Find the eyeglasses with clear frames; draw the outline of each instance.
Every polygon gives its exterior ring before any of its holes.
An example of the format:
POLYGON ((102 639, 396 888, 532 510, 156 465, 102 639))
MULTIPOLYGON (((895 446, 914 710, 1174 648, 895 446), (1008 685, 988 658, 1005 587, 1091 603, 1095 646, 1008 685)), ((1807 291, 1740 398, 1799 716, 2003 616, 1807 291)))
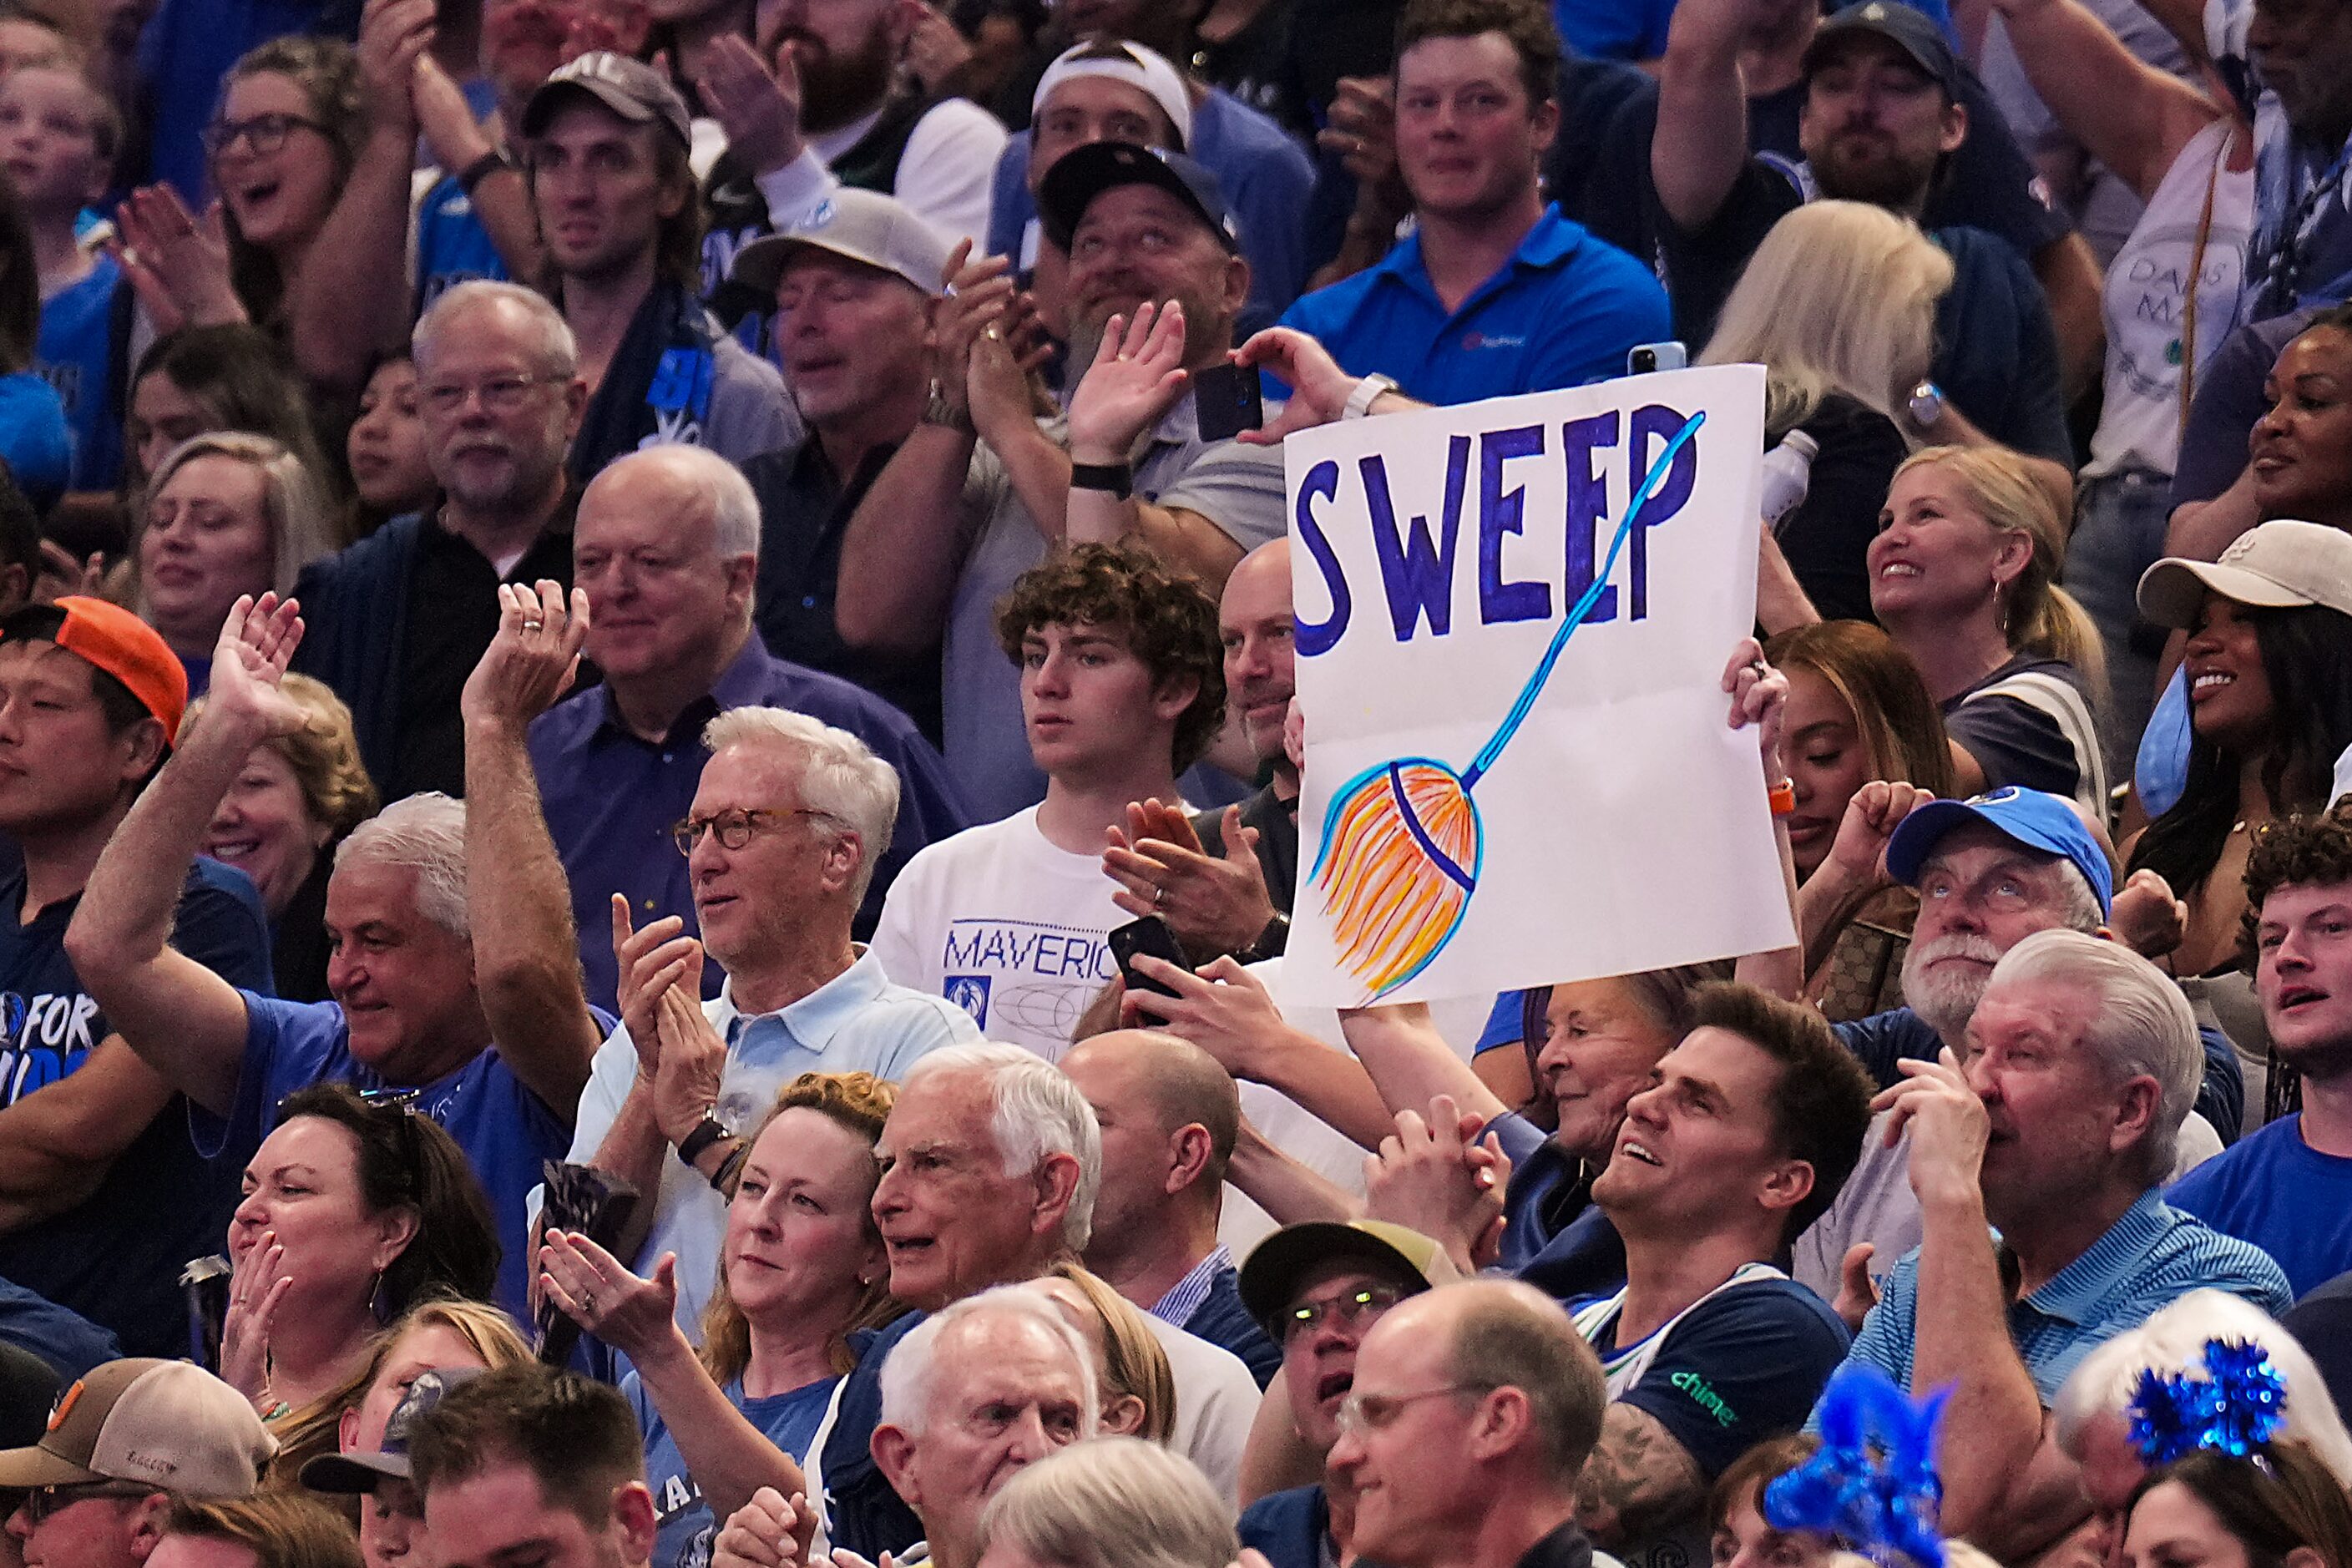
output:
POLYGON ((1356 1328, 1365 1325, 1400 1300, 1405 1292, 1392 1285, 1370 1285, 1330 1298, 1304 1300, 1287 1310, 1281 1321, 1285 1342, 1316 1329, 1328 1318, 1336 1318, 1344 1327, 1356 1328))
POLYGON ((672 826, 669 833, 680 854, 690 857, 697 844, 706 833, 714 834, 722 848, 738 852, 747 846, 756 832, 797 817, 820 817, 826 814, 809 808, 796 808, 787 811, 752 809, 726 812, 707 818, 685 818, 672 826))
POLYGON ((550 374, 520 376, 499 376, 471 384, 438 383, 419 386, 417 394, 420 405, 427 411, 445 417, 458 413, 471 397, 478 396, 485 409, 495 414, 511 414, 522 407, 530 390, 536 386, 560 384, 569 378, 550 374))

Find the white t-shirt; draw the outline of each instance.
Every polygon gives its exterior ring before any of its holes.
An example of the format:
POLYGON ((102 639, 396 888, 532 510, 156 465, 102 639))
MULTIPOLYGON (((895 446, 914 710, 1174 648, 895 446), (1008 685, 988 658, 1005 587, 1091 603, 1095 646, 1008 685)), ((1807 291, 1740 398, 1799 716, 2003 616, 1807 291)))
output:
POLYGON ((1117 886, 1102 870, 1099 854, 1065 852, 1044 837, 1034 806, 994 823, 977 826, 929 845, 909 859, 891 886, 871 945, 893 982, 946 997, 970 1013, 987 1038, 1026 1046, 1051 1060, 1059 1060, 1086 1006, 1118 972, 1107 942, 1108 932, 1130 918, 1112 901, 1117 886))
MULTIPOLYGON (((963 99, 947 99, 930 108, 913 128, 900 158, 891 195, 950 239, 971 238, 977 248, 985 245, 994 168, 1009 138, 1004 127, 987 111, 963 99)), ((830 161, 851 149, 870 132, 882 111, 878 109, 837 130, 810 138, 799 160, 755 179, 774 228, 780 233, 841 184, 829 168, 830 161)))
POLYGON ((1245 1363, 1230 1352, 1146 1313, 1143 1318, 1169 1358, 1177 1402, 1169 1447, 1193 1461, 1231 1507, 1238 1507, 1239 1472, 1248 1434, 1262 1395, 1245 1363))

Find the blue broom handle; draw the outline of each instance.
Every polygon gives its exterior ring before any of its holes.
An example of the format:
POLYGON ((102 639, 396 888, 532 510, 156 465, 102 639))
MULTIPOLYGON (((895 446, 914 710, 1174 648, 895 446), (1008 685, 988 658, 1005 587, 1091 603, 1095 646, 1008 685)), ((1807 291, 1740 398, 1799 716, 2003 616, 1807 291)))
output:
POLYGON ((1460 778, 1465 794, 1488 771, 1528 717, 1575 630, 1581 625, 1606 587, 1640 511, 1662 484, 1673 462, 1706 420, 1704 410, 1687 419, 1651 466, 1631 499, 1613 536, 1602 567, 1565 619, 1539 663, 1498 728, 1460 778))

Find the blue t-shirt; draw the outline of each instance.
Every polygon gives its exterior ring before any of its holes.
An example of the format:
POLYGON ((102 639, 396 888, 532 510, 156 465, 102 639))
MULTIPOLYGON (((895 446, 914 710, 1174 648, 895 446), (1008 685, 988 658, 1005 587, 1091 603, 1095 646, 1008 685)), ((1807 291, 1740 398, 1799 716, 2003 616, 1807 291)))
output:
POLYGON ((441 293, 461 282, 474 280, 506 280, 509 276, 503 260, 454 174, 446 175, 429 189, 415 216, 415 245, 416 308, 420 313, 441 293))
POLYGON ((1563 42, 1577 54, 1589 58, 1633 61, 1654 59, 1664 55, 1675 0, 1553 0, 1554 20, 1563 42))
POLYGON ((1416 400, 1453 405, 1497 396, 1579 385, 1624 374, 1630 348, 1673 335, 1667 295, 1642 262, 1591 235, 1551 205, 1524 238, 1510 260, 1449 312, 1441 303, 1423 262, 1418 233, 1402 241, 1376 266, 1297 300, 1282 321, 1318 339, 1350 374, 1386 374, 1416 400))
POLYGON ((2297 1298, 2352 1268, 2352 1158, 2321 1153, 2303 1140, 2298 1112, 2270 1122, 2182 1177, 2167 1194, 2167 1202, 2223 1233, 2261 1247, 2279 1264, 2297 1298))
MULTIPOLYGON (((241 1165, 209 1163, 192 1140, 181 1100, 175 1096, 119 1154, 89 1197, 60 1214, 0 1237, 0 1275, 113 1332, 124 1354, 176 1357, 189 1353, 187 1319, 176 1278, 189 1259, 220 1252, 237 1197, 241 1165)), ((0 885, 0 1102, 14 1106, 79 1068, 113 1030, 80 984, 64 950, 64 935, 79 898, 50 903, 27 924, 20 920, 26 887, 22 868, 11 865, 0 885)), ((240 872, 201 858, 193 864, 174 915, 173 948, 242 988, 272 988, 270 942, 266 915, 250 881, 240 872)))
POLYGON ((37 511, 46 511, 68 489, 71 472, 72 445, 64 405, 58 394, 41 374, 29 371, 0 377, 0 459, 37 511))
MULTIPOLYGON (((625 1374, 619 1388, 635 1410, 645 1444, 646 1479, 656 1502, 657 1532, 650 1568, 709 1568, 718 1521, 689 1473, 674 1437, 634 1370, 625 1374)), ((838 1379, 827 1377, 780 1394, 756 1399, 746 1398, 740 1377, 723 1386, 728 1400, 776 1447, 797 1463, 804 1461, 810 1443, 822 1422, 838 1379)))
POLYGON ((43 305, 34 365, 57 392, 63 405, 72 440, 69 488, 79 490, 111 490, 120 476, 122 459, 122 420, 110 395, 118 359, 114 331, 116 294, 123 280, 119 265, 110 257, 100 255, 89 276, 48 299, 43 305))
MULTIPOLYGON (((564 1159, 570 1144, 570 1115, 554 1112, 518 1079, 493 1046, 431 1085, 395 1087, 351 1055, 343 1011, 336 1002, 290 1003, 247 993, 248 1030, 235 1105, 226 1121, 192 1104, 190 1121, 202 1150, 233 1170, 240 1169, 275 1122, 276 1107, 289 1094, 315 1084, 341 1081, 362 1090, 416 1088, 414 1109, 440 1125, 462 1149, 487 1193, 502 1253, 497 1292, 499 1304, 526 1319, 529 1268, 527 1195, 542 1182, 542 1161, 564 1159)), ((614 1021, 599 1013, 598 1024, 609 1034, 614 1021)))

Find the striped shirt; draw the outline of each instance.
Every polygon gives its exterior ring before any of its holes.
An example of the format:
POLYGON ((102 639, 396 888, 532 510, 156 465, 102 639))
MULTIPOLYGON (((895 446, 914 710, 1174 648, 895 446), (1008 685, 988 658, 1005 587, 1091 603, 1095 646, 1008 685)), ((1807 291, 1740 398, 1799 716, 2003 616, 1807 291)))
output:
POLYGON ((1158 1301, 1147 1309, 1150 1316, 1181 1329, 1208 1298, 1221 1271, 1235 1267, 1230 1251, 1220 1242, 1158 1301))
MULTIPOLYGON (((2047 1408, 2074 1366, 2095 1346, 2130 1329, 2187 1291, 2210 1287, 2243 1298, 2275 1316, 2292 1304, 2293 1295, 2278 1265, 2260 1248, 2217 1232, 2198 1219, 2166 1204, 2159 1190, 2150 1188, 2103 1236, 2058 1275, 2007 1309, 2011 1336, 2047 1408)), ((1849 1354, 1849 1363, 1875 1367, 1903 1388, 1910 1389, 1917 1318, 1918 1250, 1915 1248, 1892 1269, 1849 1354)))

